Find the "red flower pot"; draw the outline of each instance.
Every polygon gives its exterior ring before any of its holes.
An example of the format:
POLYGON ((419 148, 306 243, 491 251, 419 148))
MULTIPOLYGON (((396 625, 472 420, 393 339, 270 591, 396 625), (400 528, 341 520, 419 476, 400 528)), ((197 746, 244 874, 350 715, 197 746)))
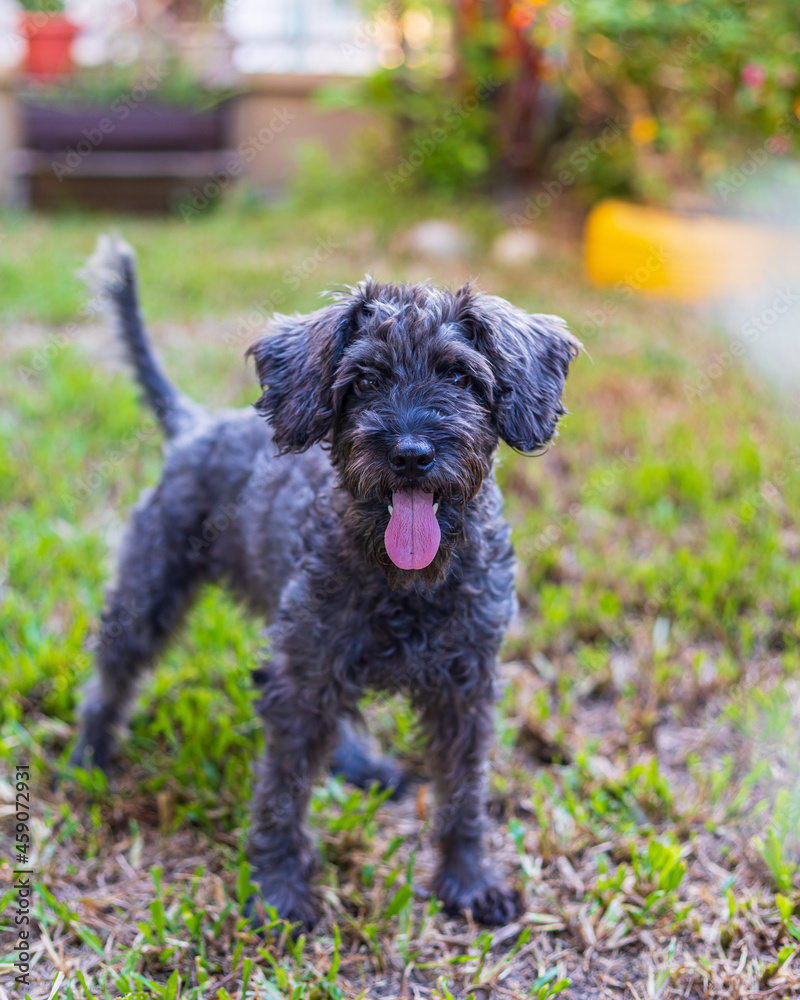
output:
POLYGON ((62 14, 35 11, 23 13, 19 30, 27 42, 27 49, 24 66, 27 73, 41 77, 50 77, 68 74, 73 68, 71 53, 71 45, 79 30, 77 26, 62 14))

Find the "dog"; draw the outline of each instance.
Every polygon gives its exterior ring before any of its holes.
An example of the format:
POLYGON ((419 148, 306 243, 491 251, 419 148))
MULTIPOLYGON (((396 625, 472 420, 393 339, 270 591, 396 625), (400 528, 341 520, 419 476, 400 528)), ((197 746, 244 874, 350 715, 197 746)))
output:
POLYGON ((432 889, 451 916, 468 910, 477 922, 500 926, 517 916, 520 897, 496 875, 483 852, 487 755, 492 736, 498 654, 515 607, 514 556, 492 463, 500 440, 522 453, 538 453, 550 441, 565 410, 562 395, 568 371, 581 346, 559 317, 528 313, 469 285, 454 292, 423 284, 389 284, 367 279, 309 315, 275 316, 247 353, 254 361, 262 393, 252 409, 208 413, 170 383, 150 347, 138 305, 134 253, 119 238, 101 237, 87 271, 96 295, 107 304, 141 388, 166 437, 164 471, 158 486, 143 495, 132 515, 98 632, 95 685, 85 701, 74 764, 107 768, 115 729, 139 675, 177 628, 202 583, 219 580, 269 622, 270 659, 254 674, 267 742, 253 798, 247 853, 264 902, 293 924, 310 929, 318 918, 311 887, 316 855, 304 823, 313 784, 326 763, 356 785, 401 791, 406 777, 393 761, 372 756, 358 732, 360 699, 366 690, 403 690, 418 713, 437 806, 432 825, 440 856, 432 889))

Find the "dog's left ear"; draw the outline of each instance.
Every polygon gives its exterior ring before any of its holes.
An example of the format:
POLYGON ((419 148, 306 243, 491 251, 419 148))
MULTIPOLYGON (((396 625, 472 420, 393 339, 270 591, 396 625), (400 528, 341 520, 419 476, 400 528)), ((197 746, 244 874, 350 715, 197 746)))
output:
POLYGON ((269 323, 270 332, 250 346, 246 356, 253 356, 262 393, 254 407, 271 422, 274 441, 282 452, 300 452, 323 439, 331 431, 334 415, 332 389, 336 370, 353 330, 359 303, 350 297, 343 297, 334 303, 305 316, 275 315, 269 323))
POLYGON ((581 344, 567 329, 565 321, 559 317, 545 314, 528 314, 500 297, 474 293, 465 288, 460 319, 474 345, 490 362, 497 384, 494 406, 498 435, 512 447, 523 452, 533 452, 541 448, 553 437, 560 417, 566 412, 561 399, 570 364, 581 350, 581 344))

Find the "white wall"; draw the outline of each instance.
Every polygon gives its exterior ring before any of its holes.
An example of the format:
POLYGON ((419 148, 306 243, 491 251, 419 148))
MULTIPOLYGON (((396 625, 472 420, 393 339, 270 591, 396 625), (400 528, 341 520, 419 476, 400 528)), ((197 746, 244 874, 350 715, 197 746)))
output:
POLYGON ((355 74, 369 72, 377 65, 373 33, 359 4, 345 0, 225 0, 224 24, 237 44, 233 54, 236 69, 245 73, 270 73, 355 74))

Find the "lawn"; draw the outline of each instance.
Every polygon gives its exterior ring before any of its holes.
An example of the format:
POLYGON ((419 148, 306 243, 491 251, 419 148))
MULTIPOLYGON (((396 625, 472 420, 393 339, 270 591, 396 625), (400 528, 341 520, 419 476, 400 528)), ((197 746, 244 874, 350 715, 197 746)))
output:
MULTIPOLYGON (((505 224, 497 210, 480 202, 446 208, 472 236, 472 251, 459 261, 423 262, 402 255, 395 233, 433 208, 409 197, 378 206, 343 197, 333 204, 310 193, 267 209, 243 203, 192 221, 0 215, 0 656, 0 747, 4 800, 19 762, 32 765, 33 864, 36 882, 31 998, 46 997, 61 972, 60 997, 463 998, 715 998, 800 996, 800 668, 800 533, 800 442, 780 398, 742 363, 732 366, 701 395, 690 390, 721 348, 721 334, 703 314, 586 285, 577 245, 556 220, 543 227, 546 253, 523 269, 494 264, 486 248, 505 224), (160 471, 160 440, 97 316, 86 313, 78 269, 101 230, 118 228, 139 251, 144 304, 166 366, 184 389, 210 405, 248 404, 256 398, 256 383, 241 354, 270 310, 314 309, 320 290, 364 276, 458 282, 468 278, 526 308, 563 314, 586 343, 568 384, 569 415, 554 446, 538 460, 502 453, 498 470, 518 546, 521 614, 505 645, 490 798, 491 853, 524 895, 525 913, 515 925, 490 931, 444 916, 426 892, 433 866, 427 823, 432 809, 410 711, 402 700, 373 699, 367 710, 375 736, 420 775, 408 798, 395 804, 328 780, 313 795, 312 821, 321 851, 322 923, 306 938, 266 942, 250 933, 239 912, 250 886, 242 849, 252 765, 262 743, 248 674, 259 659, 259 626, 218 589, 205 591, 182 635, 145 682, 110 782, 91 774, 54 792, 52 779, 65 775, 81 687, 91 672, 91 641, 128 509, 160 471)), ((12 891, 3 896, 0 956, 15 959, 12 891)), ((8 846, 0 865, 8 887, 15 858, 8 846)), ((6 963, 1 983, 11 996, 14 972, 6 963)))

